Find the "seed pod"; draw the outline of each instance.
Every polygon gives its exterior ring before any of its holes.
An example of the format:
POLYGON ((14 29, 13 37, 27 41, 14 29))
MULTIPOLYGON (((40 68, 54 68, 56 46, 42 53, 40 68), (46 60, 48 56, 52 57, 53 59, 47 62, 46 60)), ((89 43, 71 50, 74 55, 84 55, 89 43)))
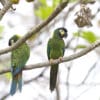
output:
POLYGON ((92 26, 92 21, 91 23, 92 17, 91 9, 85 5, 83 4, 82 3, 80 10, 77 12, 76 13, 77 16, 75 20, 74 20, 78 27, 91 26, 92 26))

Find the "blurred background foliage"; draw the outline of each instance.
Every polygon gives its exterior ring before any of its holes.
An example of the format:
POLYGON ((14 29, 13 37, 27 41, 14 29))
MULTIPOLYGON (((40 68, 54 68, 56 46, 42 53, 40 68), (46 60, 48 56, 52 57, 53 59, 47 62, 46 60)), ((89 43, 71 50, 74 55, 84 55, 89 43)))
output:
MULTIPOLYGON (((7 73, 2 75, 0 75, 0 80, 1 80, 0 84, 2 85, 0 89, 0 99, 2 100, 6 99, 7 100, 13 100, 22 99, 27 100, 24 96, 29 98, 29 100, 78 100, 85 100, 98 100, 96 97, 100 98, 99 92, 100 88, 99 69, 100 64, 99 62, 100 48, 97 48, 91 53, 77 60, 62 64, 59 73, 58 80, 58 84, 56 90, 56 91, 51 94, 49 90, 49 68, 46 68, 34 69, 30 71, 24 71, 24 84, 29 84, 23 86, 23 91, 20 95, 20 98, 18 91, 17 94, 13 97, 9 96, 9 90, 11 82, 10 83, 11 77, 11 73, 7 73), (94 82, 94 83, 98 82, 98 87, 94 86, 94 90, 87 92, 85 96, 84 94, 81 99, 81 94, 90 87, 93 88, 93 86, 87 84, 94 82), (95 68, 93 72, 92 73, 93 68, 95 68), (7 90, 4 88, 7 87, 7 90), (68 88, 70 85, 70 89, 68 88), (92 97, 93 95, 95 99, 92 97), (29 91, 28 93, 26 92, 29 91)), ((100 15, 99 11, 100 7, 100 0, 82 0, 78 3, 77 4, 78 0, 69 0, 69 3, 67 7, 49 24, 45 27, 37 34, 32 36, 27 42, 29 45, 31 49, 31 56, 27 64, 28 65, 42 62, 47 61, 46 50, 47 41, 52 35, 53 30, 58 27, 66 27, 68 30, 68 37, 65 41, 66 45, 66 49, 65 56, 68 56, 77 52, 82 49, 86 48, 87 47, 91 44, 99 40, 100 39, 100 35, 99 31, 100 27, 100 15)), ((18 4, 12 6, 17 10, 14 10, 10 9, 4 17, 0 24, 0 47, 1 49, 7 47, 9 38, 14 34, 19 34, 23 36, 24 34, 28 32, 49 17, 56 7, 62 2, 67 1, 65 0, 33 0, 33 1, 29 3, 24 0, 20 0, 18 4)), ((10 53, 9 53, 5 55, 1 55, 0 60, 0 70, 5 69, 10 67, 10 53)), ((5 4, 6 0, 0 0, 2 4, 0 5, 1 9, 5 4)))
POLYGON ((0 25, 0 38, 2 38, 2 34, 4 30, 4 26, 0 25))
MULTIPOLYGON (((46 0, 39 0, 39 2, 38 2, 40 6, 35 10, 36 17, 37 15, 40 19, 45 20, 54 10, 57 6, 59 4, 65 0, 51 0, 53 1, 49 0, 48 1, 46 0)), ((69 0, 69 2, 73 3, 74 2, 78 0, 69 0)), ((86 2, 87 2, 87 1, 86 0, 86 2)))

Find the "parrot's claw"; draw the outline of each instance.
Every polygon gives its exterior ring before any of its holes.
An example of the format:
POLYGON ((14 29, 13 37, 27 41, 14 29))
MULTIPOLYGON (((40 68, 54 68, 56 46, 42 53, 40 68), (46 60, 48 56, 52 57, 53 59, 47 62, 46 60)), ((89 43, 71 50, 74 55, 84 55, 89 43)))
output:
POLYGON ((59 57, 59 60, 62 61, 63 57, 59 57))
POLYGON ((49 60, 50 64, 51 64, 55 61, 52 59, 49 60))

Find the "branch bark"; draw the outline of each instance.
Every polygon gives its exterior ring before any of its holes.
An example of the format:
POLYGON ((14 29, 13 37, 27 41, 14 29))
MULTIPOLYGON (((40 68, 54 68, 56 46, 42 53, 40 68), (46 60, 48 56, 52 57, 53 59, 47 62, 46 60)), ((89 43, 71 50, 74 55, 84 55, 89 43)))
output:
POLYGON ((2 19, 5 14, 8 10, 10 7, 11 9, 12 3, 8 0, 8 3, 4 5, 3 9, 0 10, 0 21, 2 19))
MULTIPOLYGON (((61 62, 59 59, 53 61, 52 64, 54 64, 66 62, 73 60, 85 55, 96 48, 96 47, 100 46, 100 41, 95 42, 94 44, 92 44, 88 47, 79 52, 78 52, 67 57, 64 57, 62 60, 61 62)), ((39 63, 31 65, 25 66, 26 67, 22 70, 29 70, 37 68, 45 67, 50 66, 50 64, 48 60, 47 62, 39 63)), ((0 74, 4 74, 5 73, 10 72, 10 68, 6 69, 0 70, 0 74)))

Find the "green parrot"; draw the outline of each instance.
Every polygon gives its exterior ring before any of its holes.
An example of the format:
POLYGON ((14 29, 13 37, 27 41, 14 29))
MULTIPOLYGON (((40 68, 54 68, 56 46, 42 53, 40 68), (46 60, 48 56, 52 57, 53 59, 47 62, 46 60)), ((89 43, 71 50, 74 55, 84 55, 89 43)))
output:
MULTIPOLYGON (((16 91, 17 87, 17 83, 18 84, 18 88, 21 93, 22 87, 22 71, 25 66, 26 63, 29 58, 30 54, 30 50, 29 46, 25 43, 24 43, 17 48, 11 52, 11 68, 12 78, 12 82, 10 92, 11 95, 14 95, 16 91)), ((16 35, 12 36, 9 40, 9 46, 12 46, 16 41, 20 39, 20 36, 16 35)))
MULTIPOLYGON (((66 37, 67 37, 67 29, 66 29, 62 27, 60 28, 56 28, 58 29, 54 30, 53 37, 49 39, 47 46, 47 55, 50 62, 51 63, 53 63, 51 62, 55 59, 59 59, 62 60, 62 58, 64 55, 65 48, 65 44, 63 38, 66 37)), ((57 77, 58 67, 59 64, 54 64, 52 65, 51 65, 50 74, 50 90, 53 91, 55 89, 57 77)))

